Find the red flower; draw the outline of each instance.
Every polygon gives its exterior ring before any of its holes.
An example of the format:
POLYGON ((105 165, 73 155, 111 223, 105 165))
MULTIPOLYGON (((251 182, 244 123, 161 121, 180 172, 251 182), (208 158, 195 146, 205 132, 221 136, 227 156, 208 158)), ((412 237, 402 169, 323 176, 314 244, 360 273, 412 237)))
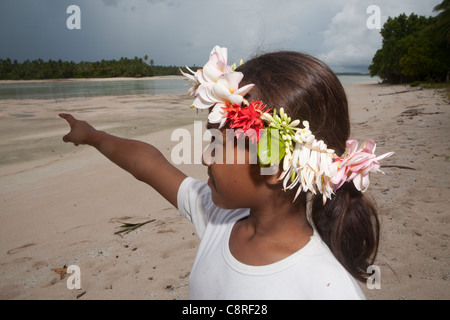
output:
POLYGON ((236 129, 236 137, 240 137, 244 133, 253 143, 258 143, 260 135, 259 130, 264 128, 264 122, 261 118, 261 114, 264 112, 267 112, 266 107, 260 100, 256 100, 251 102, 248 106, 243 106, 235 104, 233 105, 228 105, 223 108, 227 113, 226 116, 229 123, 230 128, 236 129))

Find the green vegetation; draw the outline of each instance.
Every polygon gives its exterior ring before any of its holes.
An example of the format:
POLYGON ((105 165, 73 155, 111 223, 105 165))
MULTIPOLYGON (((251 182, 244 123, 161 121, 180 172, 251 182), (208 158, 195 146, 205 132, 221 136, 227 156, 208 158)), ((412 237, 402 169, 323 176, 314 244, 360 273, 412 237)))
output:
POLYGON ((18 63, 17 60, 11 61, 11 59, 0 59, 0 80, 21 80, 44 79, 85 78, 100 78, 123 77, 144 77, 174 75, 180 75, 179 66, 155 66, 152 59, 147 63, 148 58, 147 55, 144 59, 136 57, 134 59, 122 58, 119 60, 103 60, 99 62, 85 62, 83 61, 79 63, 53 60, 45 61, 41 59, 31 61, 27 60, 22 63, 18 63))
POLYGON ((412 14, 408 17, 405 13, 393 18, 389 17, 381 30, 382 39, 382 48, 377 51, 372 60, 372 64, 369 66, 370 76, 378 75, 383 81, 391 83, 396 83, 424 81, 440 82, 449 80, 450 72, 450 0, 444 0, 441 4, 435 7, 434 11, 440 13, 435 17, 429 17, 419 16, 412 14))
POLYGON ((427 82, 427 83, 420 84, 421 87, 427 89, 434 89, 440 94, 441 94, 444 99, 446 99, 447 103, 450 103, 450 82, 440 83, 431 82, 427 82))

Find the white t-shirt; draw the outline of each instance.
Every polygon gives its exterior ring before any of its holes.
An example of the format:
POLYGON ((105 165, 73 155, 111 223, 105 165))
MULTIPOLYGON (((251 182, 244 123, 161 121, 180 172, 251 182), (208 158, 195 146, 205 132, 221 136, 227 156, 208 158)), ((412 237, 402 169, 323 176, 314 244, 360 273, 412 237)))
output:
POLYGON ((201 241, 199 247, 190 276, 190 299, 248 299, 252 300, 289 299, 366 299, 356 281, 337 260, 315 231, 309 242, 303 248, 289 256, 277 262, 262 266, 252 266, 242 263, 233 257, 229 249, 229 238, 234 223, 249 214, 249 209, 227 210, 219 208, 212 202, 210 187, 205 183, 188 177, 182 183, 179 189, 177 201, 180 214, 192 222, 201 241))

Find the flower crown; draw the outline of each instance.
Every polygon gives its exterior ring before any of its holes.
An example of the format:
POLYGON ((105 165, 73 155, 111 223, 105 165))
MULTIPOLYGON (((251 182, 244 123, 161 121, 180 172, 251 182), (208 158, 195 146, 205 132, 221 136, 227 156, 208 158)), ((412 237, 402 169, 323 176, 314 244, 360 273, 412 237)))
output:
POLYGON ((303 128, 299 128, 300 120, 292 120, 281 107, 278 115, 275 109, 271 110, 260 100, 248 102, 243 97, 253 88, 254 84, 249 84, 239 88, 239 84, 243 77, 243 73, 235 71, 236 65, 231 66, 227 65, 227 49, 217 46, 211 51, 209 60, 203 67, 195 72, 186 67, 190 73, 181 72, 193 85, 187 93, 196 96, 191 107, 201 109, 212 109, 208 116, 208 122, 213 123, 219 123, 219 129, 228 123, 229 127, 236 130, 236 136, 245 135, 249 137, 250 141, 257 144, 258 160, 261 165, 269 165, 279 164, 283 159, 282 172, 278 180, 283 180, 283 190, 298 188, 295 197, 302 191, 310 191, 314 194, 321 193, 323 197, 323 203, 330 199, 332 194, 346 182, 352 181, 359 191, 365 192, 369 185, 369 172, 381 172, 378 160, 391 156, 393 152, 386 153, 377 157, 374 153, 377 145, 371 140, 366 141, 362 146, 358 148, 358 141, 349 139, 346 143, 346 152, 340 157, 321 140, 317 140, 310 130, 308 121, 301 122, 303 128))

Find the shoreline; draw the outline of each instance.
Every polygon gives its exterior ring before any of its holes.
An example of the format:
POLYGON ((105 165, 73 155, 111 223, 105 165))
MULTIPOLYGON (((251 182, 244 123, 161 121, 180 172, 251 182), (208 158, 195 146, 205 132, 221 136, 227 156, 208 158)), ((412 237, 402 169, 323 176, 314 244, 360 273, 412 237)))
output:
MULTIPOLYGON (((134 81, 157 80, 178 80, 187 79, 181 75, 168 75, 166 76, 140 77, 141 78, 127 77, 120 77, 98 78, 66 78, 54 79, 41 79, 19 80, 0 80, 0 85, 17 84, 47 83, 62 83, 85 82, 91 82, 114 81, 134 81)), ((361 75, 345 74, 335 74, 339 77, 341 76, 348 77, 356 77, 354 78, 362 77, 366 78, 371 76, 362 74, 361 75)), ((373 82, 381 84, 380 80, 372 79, 370 80, 363 80, 351 83, 360 83, 373 82)))
POLYGON ((5 84, 16 84, 45 83, 60 83, 83 82, 90 82, 113 81, 127 81, 158 80, 165 80, 180 79, 184 79, 183 75, 177 76, 179 75, 169 75, 167 76, 141 77, 140 78, 128 77, 122 77, 100 78, 78 78, 56 79, 41 79, 19 80, 0 80, 0 85, 5 84))
MULTIPOLYGON (((95 150, 86 146, 75 147, 62 141, 62 136, 68 132, 68 125, 56 115, 65 111, 107 132, 153 144, 170 160, 172 147, 179 141, 171 141, 172 129, 182 127, 193 131, 193 122, 206 119, 207 114, 190 110, 191 96, 173 94, 153 96, 140 95, 40 100, 0 100, 0 147, 2 151, 0 166, 1 201, 0 224, 1 249, 0 254, 0 298, 16 300, 23 299, 41 300, 52 299, 82 300, 101 299, 188 299, 189 275, 199 242, 191 224, 179 216, 178 211, 153 190, 114 165, 95 150), (68 290, 65 279, 51 269, 77 264, 81 270, 81 290, 68 290), (122 222, 137 223, 154 219, 151 223, 123 236, 114 234, 122 222)), ((450 168, 450 143, 448 139, 448 124, 450 120, 450 104, 435 89, 409 90, 407 85, 344 84, 349 103, 352 128, 351 139, 363 140, 372 139, 377 143, 377 154, 395 150, 395 155, 383 161, 385 175, 373 175, 367 196, 374 199, 378 208, 381 227, 380 249, 375 264, 381 267, 381 289, 369 290, 363 283, 359 283, 368 299, 410 300, 421 299, 450 300, 448 263, 450 214, 448 210, 450 195, 448 183, 450 168), (407 170, 398 166, 413 168, 407 170)), ((205 181, 207 176, 205 166, 182 164, 179 168, 190 176, 205 181)))

